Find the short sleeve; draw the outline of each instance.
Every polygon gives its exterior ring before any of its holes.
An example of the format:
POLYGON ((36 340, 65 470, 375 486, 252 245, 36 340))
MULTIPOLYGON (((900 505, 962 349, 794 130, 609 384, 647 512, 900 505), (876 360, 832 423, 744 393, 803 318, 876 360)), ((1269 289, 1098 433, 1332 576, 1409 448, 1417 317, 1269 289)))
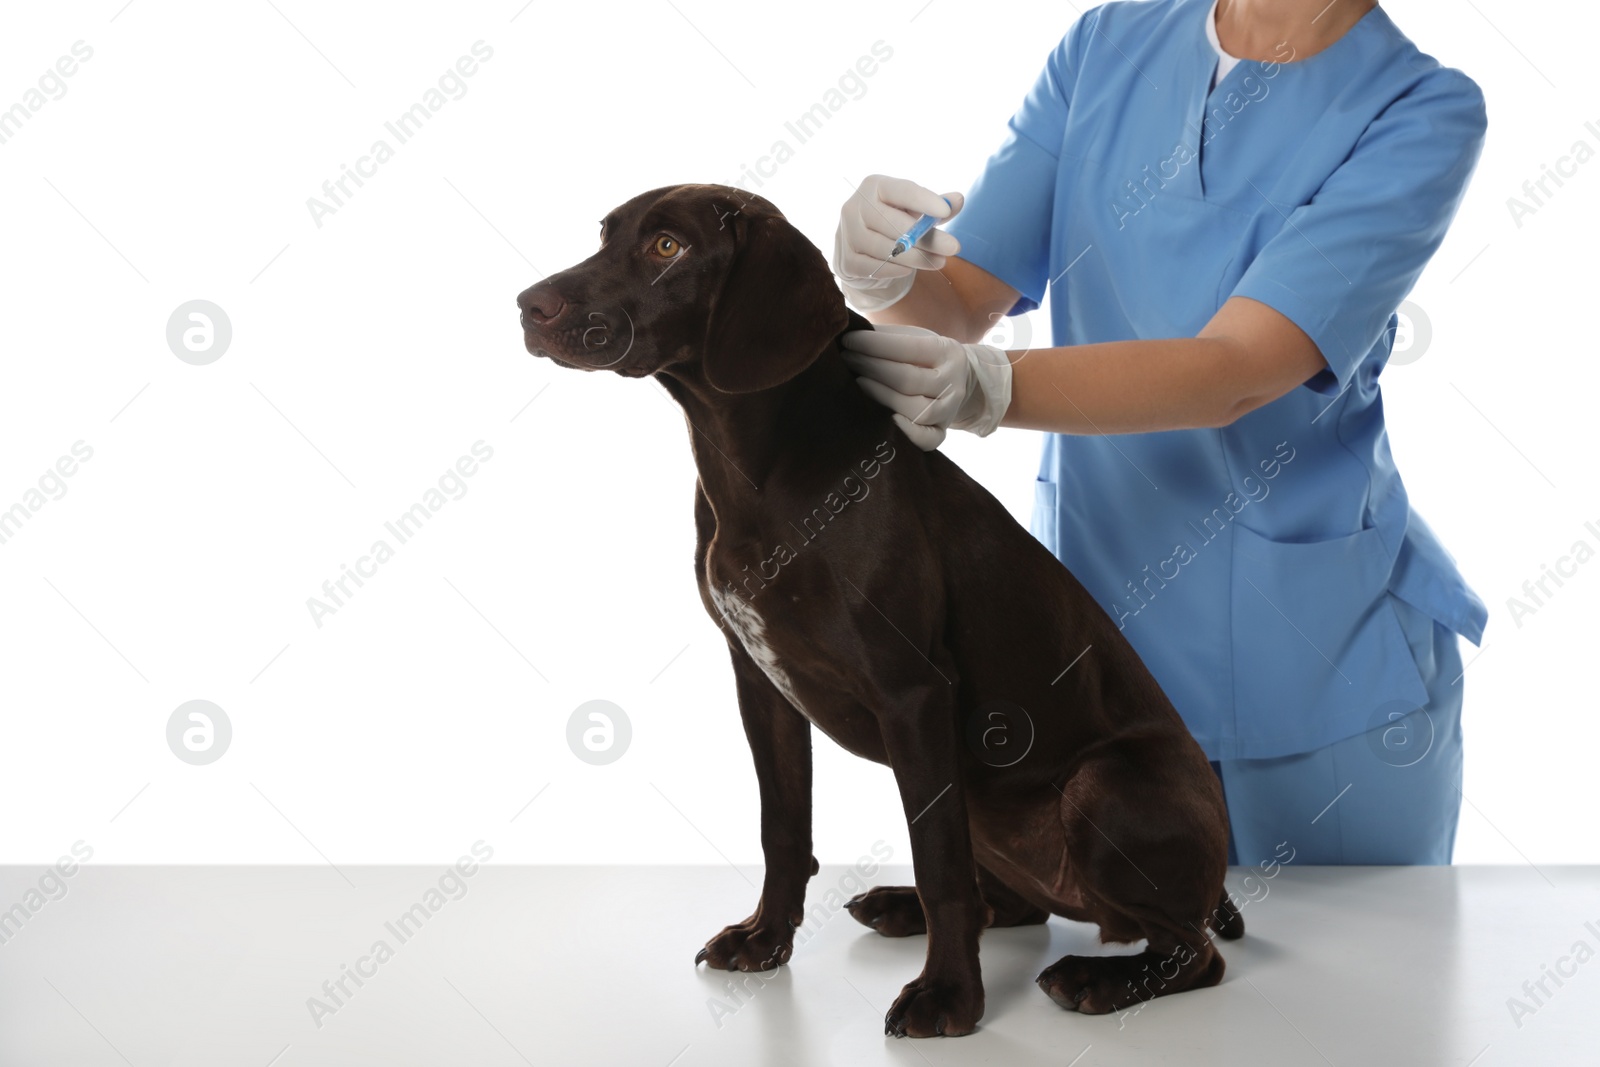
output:
POLYGON ((1085 37, 1099 17, 1099 8, 1083 13, 1049 55, 1046 64, 1016 112, 1008 119, 1006 136, 966 195, 963 209, 944 230, 961 241, 959 256, 1017 289, 1021 296, 1007 314, 1016 315, 1036 309, 1042 301, 1047 281, 1059 153, 1065 131, 1068 108, 1085 37))
POLYGON ((1483 94, 1472 80, 1454 69, 1438 68, 1373 119, 1348 156, 1307 203, 1295 209, 1246 270, 1232 293, 1269 305, 1296 323, 1316 344, 1328 366, 1302 384, 1318 393, 1335 396, 1350 385, 1363 358, 1377 345, 1398 308, 1441 243, 1476 166, 1487 128, 1483 94))

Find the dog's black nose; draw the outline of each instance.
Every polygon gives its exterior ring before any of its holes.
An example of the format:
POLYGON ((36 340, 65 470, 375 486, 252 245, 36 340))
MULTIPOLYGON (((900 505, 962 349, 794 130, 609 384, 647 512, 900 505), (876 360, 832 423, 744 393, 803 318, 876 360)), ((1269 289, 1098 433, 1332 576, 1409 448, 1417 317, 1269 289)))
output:
POLYGON ((518 298, 518 305, 530 320, 539 324, 545 324, 557 318, 567 306, 563 297, 548 282, 541 282, 521 293, 518 298))

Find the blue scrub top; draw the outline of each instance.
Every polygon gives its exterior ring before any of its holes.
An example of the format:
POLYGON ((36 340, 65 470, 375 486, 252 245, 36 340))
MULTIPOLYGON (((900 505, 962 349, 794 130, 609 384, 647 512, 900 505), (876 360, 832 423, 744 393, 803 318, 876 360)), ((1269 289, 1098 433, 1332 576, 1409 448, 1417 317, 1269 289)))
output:
POLYGON ((1396 310, 1441 242, 1477 162, 1487 124, 1483 96, 1474 81, 1419 51, 1378 6, 1328 49, 1296 62, 1241 61, 1211 90, 1217 56, 1204 31, 1213 0, 1149 0, 1103 4, 1080 17, 1052 53, 948 231, 961 241, 960 256, 1020 291, 1012 316, 1038 307, 1048 283, 1055 345, 1194 336, 1230 296, 1245 296, 1277 309, 1313 338, 1329 366, 1289 393, 1222 428, 1119 435, 1045 435, 1032 528, 1121 626, 1211 759, 1263 758, 1306 751, 1367 730, 1401 703, 1420 708, 1429 698, 1397 616, 1396 597, 1479 644, 1488 613, 1432 530, 1412 507, 1389 450, 1378 382, 1398 324, 1396 310))

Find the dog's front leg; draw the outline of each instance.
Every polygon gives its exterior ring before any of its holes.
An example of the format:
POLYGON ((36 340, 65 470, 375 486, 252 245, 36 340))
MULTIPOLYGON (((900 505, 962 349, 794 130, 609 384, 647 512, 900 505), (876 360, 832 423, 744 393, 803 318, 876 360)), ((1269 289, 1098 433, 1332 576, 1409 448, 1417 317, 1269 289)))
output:
POLYGON ((957 1036, 972 1033, 985 1008, 978 954, 979 935, 991 916, 979 890, 961 778, 954 684, 936 683, 889 691, 891 704, 880 712, 880 727, 909 825, 915 881, 923 908, 929 937, 923 974, 905 986, 886 1015, 886 1033, 902 1037, 957 1036))
POLYGON ((745 971, 770 970, 789 960, 795 928, 803 922, 806 882, 817 870, 811 839, 811 725, 774 686, 737 641, 730 641, 741 714, 757 772, 761 806, 761 832, 766 871, 762 892, 755 913, 741 923, 727 927, 708 942, 695 958, 714 968, 745 971))

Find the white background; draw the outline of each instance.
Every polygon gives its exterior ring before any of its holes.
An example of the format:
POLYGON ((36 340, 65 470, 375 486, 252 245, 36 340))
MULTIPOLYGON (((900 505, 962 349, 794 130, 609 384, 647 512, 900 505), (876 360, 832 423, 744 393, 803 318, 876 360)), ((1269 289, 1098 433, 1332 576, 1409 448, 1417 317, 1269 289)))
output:
MULTIPOLYGON (((853 183, 878 171, 941 190, 967 189, 1076 9, 1042 2, 755 5, 711 0, 355 5, 111 1, 13 7, 0 46, 0 107, 10 107, 80 39, 94 54, 0 151, 4 225, 0 509, 14 505, 80 439, 94 454, 0 551, 1 861, 48 862, 82 839, 98 861, 449 862, 481 837, 502 861, 759 862, 757 794, 721 636, 701 610, 691 573, 693 470, 682 416, 653 383, 567 372, 524 353, 513 298, 524 287, 592 254, 602 214, 642 190, 677 182, 739 183, 770 198, 824 250, 853 183), (305 605, 481 439, 494 457, 320 629, 305 605), (494 56, 319 229, 305 205, 481 39, 494 56), (632 719, 632 747, 609 767, 580 763, 564 740, 568 715, 591 698, 616 701, 632 719), (209 367, 180 363, 165 342, 168 315, 192 298, 217 302, 232 320, 232 346, 209 367), (233 722, 232 747, 209 767, 179 762, 164 737, 173 709, 195 698, 217 702, 233 722), (894 53, 814 138, 800 145, 783 124, 815 105, 881 39, 894 53), (795 156, 759 185, 739 176, 783 138, 795 156)), ((1600 161, 1588 163, 1519 227, 1505 202, 1581 138, 1600 149, 1600 83, 1591 54, 1600 21, 1588 6, 1412 0, 1384 5, 1419 46, 1476 78, 1489 99, 1488 145, 1460 217, 1411 299, 1432 319, 1431 347, 1382 378, 1394 453, 1416 506, 1441 535, 1492 612, 1482 653, 1465 643, 1467 768, 1458 862, 1600 862, 1592 821, 1600 560, 1587 564, 1519 628, 1506 601, 1581 538, 1600 549, 1595 457, 1595 243, 1600 161)), ((910 855, 890 774, 816 739, 816 845, 823 862, 852 862, 880 837, 910 855)), ((956 433, 945 448, 1026 522, 1039 437, 1004 430, 983 441, 956 433)))

